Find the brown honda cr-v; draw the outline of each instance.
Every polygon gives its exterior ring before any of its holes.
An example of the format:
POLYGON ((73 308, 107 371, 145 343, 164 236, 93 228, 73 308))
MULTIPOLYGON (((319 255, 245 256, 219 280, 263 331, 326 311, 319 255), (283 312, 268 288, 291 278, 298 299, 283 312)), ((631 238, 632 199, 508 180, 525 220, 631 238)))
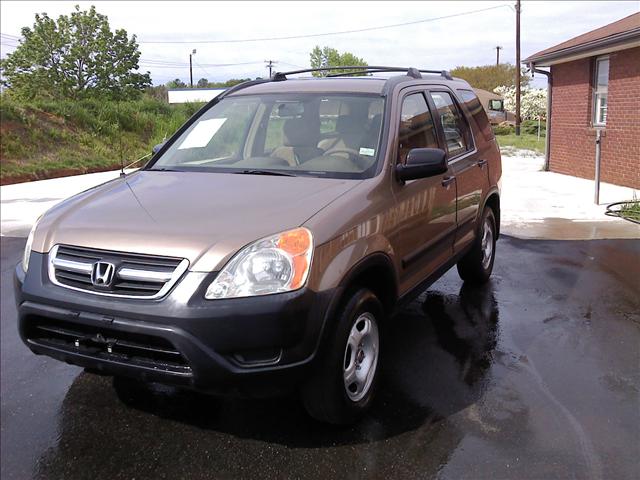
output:
POLYGON ((259 395, 298 389, 311 416, 333 423, 352 422, 371 405, 380 364, 381 324, 393 321, 393 311, 456 264, 464 282, 485 282, 492 272, 500 218, 499 181, 501 174, 500 154, 486 115, 471 86, 445 72, 370 66, 359 75, 334 73, 323 78, 291 78, 300 71, 239 84, 208 103, 155 152, 149 163, 141 169, 70 198, 41 216, 29 236, 23 261, 16 271, 20 335, 31 351, 84 367, 93 372, 172 384, 204 391, 259 395))

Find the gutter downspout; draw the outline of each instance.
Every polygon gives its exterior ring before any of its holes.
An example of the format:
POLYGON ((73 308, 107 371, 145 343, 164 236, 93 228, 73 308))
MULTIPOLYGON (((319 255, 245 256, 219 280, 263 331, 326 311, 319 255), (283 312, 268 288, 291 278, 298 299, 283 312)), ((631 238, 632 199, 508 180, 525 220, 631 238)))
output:
POLYGON ((535 68, 535 63, 530 63, 529 67, 531 72, 545 75, 547 78, 547 96, 546 119, 545 155, 544 171, 549 171, 550 165, 550 143, 551 121, 552 95, 552 88, 553 84, 551 72, 535 68))

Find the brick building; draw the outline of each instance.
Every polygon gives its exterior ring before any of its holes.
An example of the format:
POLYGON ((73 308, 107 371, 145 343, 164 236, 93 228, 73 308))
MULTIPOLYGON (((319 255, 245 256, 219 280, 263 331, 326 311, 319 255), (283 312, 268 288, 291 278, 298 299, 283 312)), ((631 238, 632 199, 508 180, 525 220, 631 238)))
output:
POLYGON ((529 56, 522 62, 533 68, 550 67, 551 101, 549 148, 547 159, 550 171, 586 178, 593 179, 595 174, 596 131, 601 130, 601 181, 640 189, 640 12, 529 56))

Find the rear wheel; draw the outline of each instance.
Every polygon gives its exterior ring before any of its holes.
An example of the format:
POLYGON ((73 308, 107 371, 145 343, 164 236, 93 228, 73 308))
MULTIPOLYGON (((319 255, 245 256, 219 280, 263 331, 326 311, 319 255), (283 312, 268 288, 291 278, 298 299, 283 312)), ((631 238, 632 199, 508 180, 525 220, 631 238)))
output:
POLYGON ((358 289, 351 297, 338 314, 338 323, 333 337, 328 339, 326 350, 315 374, 303 388, 303 400, 308 413, 318 420, 335 424, 347 424, 356 421, 370 406, 375 388, 379 363, 380 349, 380 336, 379 323, 383 317, 383 308, 375 295, 367 289, 358 289))
POLYGON ((490 207, 486 207, 483 213, 478 234, 470 251, 458 262, 457 267, 460 277, 466 282, 478 284, 487 282, 492 272, 495 256, 495 249, 497 237, 497 232, 495 216, 493 211, 490 207))

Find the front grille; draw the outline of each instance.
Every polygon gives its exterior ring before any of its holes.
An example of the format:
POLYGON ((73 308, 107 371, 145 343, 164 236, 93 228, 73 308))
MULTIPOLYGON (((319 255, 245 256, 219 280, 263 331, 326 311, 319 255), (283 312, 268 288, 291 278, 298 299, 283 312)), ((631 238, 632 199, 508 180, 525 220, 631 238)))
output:
POLYGON ((40 345, 53 347, 72 353, 78 353, 99 359, 115 361, 126 364, 186 375, 192 375, 192 370, 185 358, 170 342, 162 338, 144 334, 124 332, 106 327, 96 327, 55 320, 44 317, 36 316, 30 319, 28 330, 26 334, 28 340, 40 345))
POLYGON ((167 293, 188 267, 188 260, 170 257, 110 251, 63 245, 57 245, 52 250, 49 257, 49 277, 53 283, 66 287, 104 295, 141 298, 158 298, 167 293), (96 282, 96 265, 100 262, 111 266, 112 271, 106 272, 109 282, 96 282))

